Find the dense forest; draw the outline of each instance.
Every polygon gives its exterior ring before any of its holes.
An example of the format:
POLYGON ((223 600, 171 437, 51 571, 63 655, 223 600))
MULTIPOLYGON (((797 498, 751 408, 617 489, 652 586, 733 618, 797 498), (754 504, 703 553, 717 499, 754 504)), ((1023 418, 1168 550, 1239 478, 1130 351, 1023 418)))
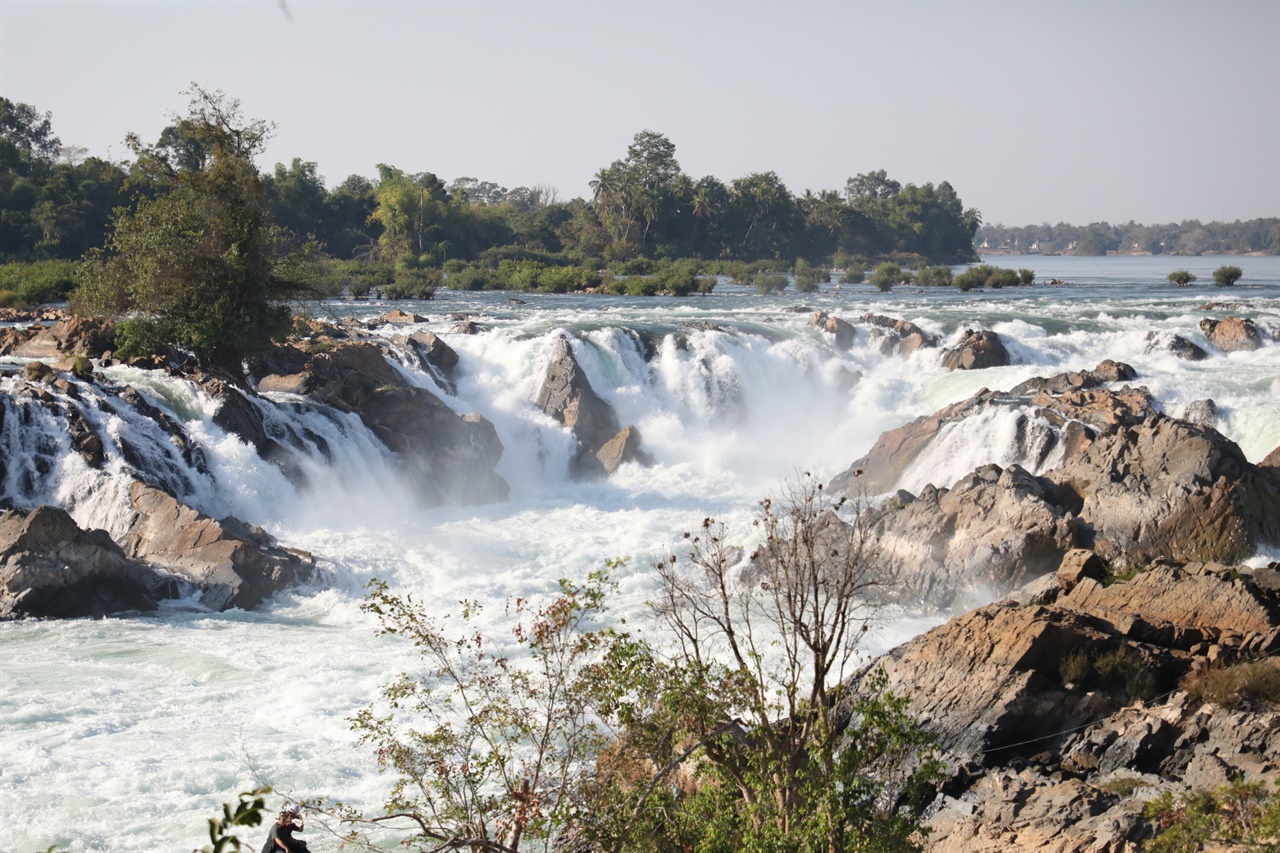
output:
POLYGON ((1178 223, 1144 225, 1133 222, 1115 225, 1103 221, 1080 226, 1065 223, 1032 225, 1018 227, 984 224, 978 230, 975 241, 982 254, 998 252, 1084 255, 1097 256, 1109 254, 1192 255, 1223 253, 1255 253, 1280 254, 1280 218, 1260 218, 1247 221, 1202 223, 1198 220, 1189 220, 1178 223))
MULTIPOLYGON (((903 186, 880 170, 851 178, 843 189, 794 194, 773 171, 758 172, 726 182, 714 177, 693 178, 681 171, 672 141, 647 129, 637 135, 623 158, 597 170, 590 199, 557 200, 555 190, 540 186, 509 188, 467 176, 447 181, 429 172, 413 173, 382 163, 374 181, 355 174, 328 188, 314 163, 296 158, 261 176, 271 219, 300 237, 311 234, 329 255, 342 261, 375 254, 434 268, 451 259, 473 261, 494 247, 513 247, 539 253, 564 253, 611 262, 644 257, 828 262, 838 252, 871 258, 896 254, 944 262, 973 261, 972 238, 980 220, 948 183, 903 186)), ((74 259, 104 243, 112 211, 164 190, 137 161, 108 162, 58 140, 50 114, 0 97, 0 260, 74 259)), ((206 155, 184 121, 177 120, 151 145, 175 170, 199 170, 206 155)))

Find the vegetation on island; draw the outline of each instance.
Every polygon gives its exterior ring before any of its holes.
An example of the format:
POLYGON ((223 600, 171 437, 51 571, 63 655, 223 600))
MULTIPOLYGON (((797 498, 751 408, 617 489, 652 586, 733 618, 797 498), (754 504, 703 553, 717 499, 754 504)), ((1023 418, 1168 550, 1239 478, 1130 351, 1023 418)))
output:
POLYGON ((1093 256, 1112 254, 1141 254, 1183 256, 1230 253, 1242 254, 1251 253, 1280 254, 1280 218, 1272 217, 1227 223, 1187 220, 1180 223, 1145 225, 1131 221, 1123 224, 1097 222, 1082 226, 1065 223, 1031 225, 1014 227, 997 224, 983 224, 976 233, 975 242, 982 254, 1006 252, 1020 254, 1067 254, 1093 256))

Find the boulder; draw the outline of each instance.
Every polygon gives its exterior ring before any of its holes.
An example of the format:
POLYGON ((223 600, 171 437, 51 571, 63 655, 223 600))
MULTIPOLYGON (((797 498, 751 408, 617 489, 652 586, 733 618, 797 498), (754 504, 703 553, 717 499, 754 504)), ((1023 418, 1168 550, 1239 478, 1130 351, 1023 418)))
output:
POLYGON ((317 402, 356 415, 385 445, 404 459, 406 472, 420 499, 430 506, 449 502, 482 503, 506 499, 510 487, 493 470, 504 450, 493 425, 478 415, 459 416, 431 392, 410 384, 388 361, 382 348, 372 342, 345 342, 323 352, 309 353, 285 346, 252 364, 259 391, 288 388, 317 402))
POLYGON ((1146 338, 1148 342, 1146 352, 1151 353, 1163 350, 1171 353, 1180 358, 1191 361, 1199 361, 1208 357, 1208 353, 1198 345, 1176 334, 1160 335, 1153 331, 1147 334, 1146 338))
POLYGON ((1069 592, 1085 579, 1103 580, 1107 573, 1106 565, 1091 551, 1084 549, 1072 549, 1064 554, 1058 568, 1056 577, 1062 591, 1069 592))
POLYGON ((956 346, 943 351, 941 365, 948 370, 971 370, 1010 365, 1010 357, 998 334, 992 331, 967 329, 956 346))
POLYGON ((653 457, 642 449, 639 431, 633 426, 627 426, 605 444, 595 455, 606 474, 612 474, 621 464, 634 461, 646 466, 653 465, 653 457))
POLYGON ((964 607, 985 601, 1025 580, 1055 571, 1066 553, 1079 545, 1078 519, 1056 504, 1053 484, 1014 465, 1006 469, 990 464, 961 479, 949 489, 924 488, 918 497, 903 492, 866 513, 870 542, 895 598, 909 605, 942 608, 964 607))
POLYGON ((839 349, 848 350, 852 347, 856 334, 854 327, 849 323, 839 318, 827 315, 826 312, 818 311, 811 317, 810 324, 818 327, 834 336, 836 345, 839 349))
POLYGON ((612 407, 595 393, 573 355, 568 340, 560 335, 553 344, 552 357, 535 403, 545 413, 571 430, 577 442, 578 450, 571 464, 571 471, 578 479, 589 479, 609 472, 607 459, 621 461, 619 454, 624 452, 628 442, 638 451, 639 435, 634 427, 628 427, 629 433, 621 430, 612 407), (617 438, 621 443, 613 446, 603 459, 597 456, 617 438))
POLYGON ((1203 427, 1213 428, 1217 427, 1217 407, 1212 399, 1204 399, 1190 402, 1186 407, 1182 415, 1183 419, 1203 427))
POLYGON ((1224 352, 1246 351, 1258 349, 1262 344, 1262 337, 1251 319, 1232 316, 1219 320, 1207 318, 1200 321, 1199 326, 1210 342, 1218 349, 1224 352))
POLYGON ((1272 468, 1280 468, 1280 446, 1276 446, 1258 465, 1272 468))
POLYGON ((83 531, 62 508, 40 506, 28 512, 10 510, 0 513, 0 619, 19 617, 62 618, 101 617, 126 611, 154 611, 159 578, 154 570, 126 556, 120 547, 102 530, 83 531))
POLYGON ((414 367, 428 374, 442 390, 451 395, 456 395, 457 387, 452 378, 453 371, 459 361, 457 353, 432 331, 419 331, 410 336, 396 335, 391 341, 408 354, 414 367))
POLYGON ((882 353, 907 357, 922 347, 936 347, 940 341, 937 336, 929 334, 911 322, 866 312, 860 319, 861 323, 871 326, 871 343, 882 353))
POLYGON ((416 314, 411 314, 399 309, 394 309, 381 316, 378 320, 382 323, 393 325, 406 325, 419 324, 427 322, 427 318, 416 314))
POLYGON ((41 330, 14 348, 12 355, 30 358, 54 359, 64 356, 82 356, 98 358, 115 348, 115 325, 109 320, 98 318, 70 317, 41 330))
POLYGON ((307 552, 279 547, 266 532, 232 517, 215 520, 184 504, 160 489, 136 481, 130 488, 129 498, 132 515, 123 539, 123 551, 131 558, 159 566, 200 588, 202 603, 218 611, 233 608, 252 609, 280 590, 310 579, 315 569, 315 559, 307 552))

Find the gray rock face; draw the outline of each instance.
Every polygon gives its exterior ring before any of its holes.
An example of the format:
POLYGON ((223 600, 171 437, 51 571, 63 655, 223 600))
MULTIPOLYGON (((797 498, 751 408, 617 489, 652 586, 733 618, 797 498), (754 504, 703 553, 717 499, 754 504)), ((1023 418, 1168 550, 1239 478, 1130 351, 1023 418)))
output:
POLYGON ((340 343, 327 351, 311 354, 285 346, 253 365, 259 391, 288 390, 339 410, 355 413, 380 440, 404 459, 408 475, 424 503, 434 505, 456 500, 476 504, 505 499, 510 487, 493 470, 503 451, 495 429, 479 415, 460 417, 429 391, 409 384, 388 362, 382 349, 371 342, 340 343))
POLYGON ((1147 336, 1148 345, 1145 352, 1151 353, 1162 350, 1170 352, 1179 358, 1191 361, 1199 361, 1208 357, 1208 353, 1198 345, 1176 334, 1164 335, 1158 335, 1154 332, 1149 332, 1147 336))
POLYGON ((1220 320, 1202 319, 1199 326, 1214 347, 1224 352, 1246 351, 1258 349, 1262 344, 1262 338, 1257 328, 1252 320, 1233 316, 1220 320))
POLYGON ((129 557, 161 567, 197 586, 204 604, 214 610, 234 608, 253 609, 277 591, 310 579, 315 568, 314 558, 306 552, 281 548, 262 530, 230 517, 217 521, 183 504, 161 490, 136 482, 130 490, 130 502, 134 515, 124 539, 124 551, 129 557))
POLYGON ((904 492, 868 512, 869 541, 892 580, 893 596, 906 603, 946 608, 970 606, 1023 581, 1056 570, 1065 553, 1079 544, 1078 519, 1055 503, 1053 484, 1016 466, 1004 470, 991 464, 972 473, 947 490, 926 486, 916 498, 904 492))
POLYGON ((854 342, 856 334, 854 327, 846 321, 819 311, 811 317, 810 323, 833 335, 837 347, 843 350, 850 350, 854 342))
MULTIPOLYGON (((978 486, 990 477, 977 472, 950 490, 925 489, 919 498, 890 501, 875 518, 887 541, 916 559, 915 576, 937 575, 941 580, 917 585, 945 603, 951 590, 963 591, 962 563, 975 570, 974 583, 1012 582, 1016 576, 998 568, 993 575, 949 554, 953 535, 963 544, 982 525, 981 518, 969 523, 967 508, 952 495, 945 499, 957 505, 954 512, 943 511, 943 496, 962 491, 973 506, 1021 505, 1031 518, 1046 513, 1075 532, 1069 537, 1054 535, 1056 552, 1040 550, 1041 559, 1025 564, 1030 577, 1041 566, 1052 569, 1067 547, 1091 547, 1104 560, 1117 565, 1140 564, 1157 558, 1235 563, 1252 555, 1260 544, 1280 542, 1280 485, 1274 468, 1250 465, 1236 445, 1212 429, 1157 412, 1146 389, 1104 390, 1090 375, 1078 374, 1024 383, 1008 394, 985 391, 882 436, 870 453, 831 481, 831 487, 852 494, 860 487, 885 492, 948 425, 1001 406, 1038 422, 1052 434, 1039 448, 1042 461, 1051 449, 1062 461, 1035 478, 1042 485, 1034 492, 978 486), (943 549, 929 543, 948 543, 943 549)), ((1017 538, 1006 544, 1005 552, 1017 551, 1017 538)), ((1104 375, 1126 375, 1119 365, 1104 375)))
POLYGON ((554 342, 553 356, 535 403, 545 413, 571 430, 577 442, 577 452, 570 466, 570 472, 576 479, 592 479, 608 475, 625 462, 634 460, 647 465, 652 459, 641 449, 639 432, 633 425, 620 430, 616 416, 611 406, 596 394, 573 356, 568 340, 562 336, 554 342))
POLYGON ((0 620, 23 616, 49 618, 97 618, 125 611, 148 611, 156 609, 155 589, 161 581, 153 569, 128 558, 103 530, 82 531, 64 510, 42 505, 28 513, 15 510, 0 512, 0 620))
POLYGON ((927 333, 919 327, 908 321, 869 313, 861 316, 861 322, 870 328, 871 343, 883 353, 907 357, 919 349, 936 347, 939 342, 938 337, 927 333))
POLYGON ((986 330, 976 330, 967 329, 955 347, 943 351, 941 365, 948 370, 971 370, 1010 365, 1010 357, 997 333, 986 330))

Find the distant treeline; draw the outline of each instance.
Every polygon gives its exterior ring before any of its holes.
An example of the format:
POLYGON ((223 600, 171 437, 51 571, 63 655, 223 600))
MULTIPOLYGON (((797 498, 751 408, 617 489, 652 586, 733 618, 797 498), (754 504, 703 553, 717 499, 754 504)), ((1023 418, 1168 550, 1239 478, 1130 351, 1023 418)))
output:
MULTIPOLYGON (((879 170, 851 177, 843 189, 795 194, 772 172, 756 172, 726 183, 714 177, 693 178, 680 170, 673 143, 660 133, 645 131, 637 134, 625 157, 597 170, 590 199, 557 200, 555 190, 537 186, 510 189, 466 176, 447 182, 430 173, 411 173, 381 164, 375 180, 355 174, 327 188, 315 163, 296 159, 262 176, 265 204, 271 221, 300 240, 312 235, 327 255, 340 260, 367 258, 420 268, 439 268, 450 260, 472 261, 497 248, 561 255, 591 267, 637 258, 691 258, 744 261, 805 259, 828 264, 833 256, 918 258, 946 264, 976 260, 972 238, 981 221, 978 211, 965 208, 949 182, 901 185, 879 170)), ((113 209, 135 209, 139 201, 165 192, 165 186, 133 161, 110 162, 62 144, 54 132, 51 115, 0 97, 0 262, 74 259, 105 244, 113 209)), ((209 156, 179 119, 147 147, 161 154, 175 170, 200 169, 209 156)))
POLYGON ((1132 254, 1196 255, 1208 253, 1253 253, 1280 254, 1280 218, 1261 218, 1246 221, 1201 223, 1197 220, 1155 225, 1144 225, 1132 222, 1117 225, 1101 222, 1080 226, 1065 223, 1032 225, 1020 227, 984 224, 978 229, 976 242, 980 252, 1052 253, 1081 255, 1132 254))

